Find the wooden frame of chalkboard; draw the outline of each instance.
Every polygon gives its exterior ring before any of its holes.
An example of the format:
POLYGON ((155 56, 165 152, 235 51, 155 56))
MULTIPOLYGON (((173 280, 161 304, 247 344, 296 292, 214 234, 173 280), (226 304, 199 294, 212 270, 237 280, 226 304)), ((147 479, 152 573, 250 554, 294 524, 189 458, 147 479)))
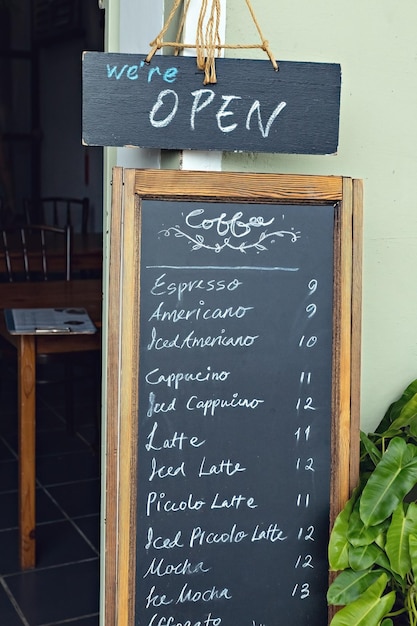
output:
POLYGON ((326 555, 329 528, 358 481, 359 427, 362 181, 342 177, 117 169, 113 173, 110 255, 107 360, 106 487, 104 555, 105 626, 274 626, 307 623, 320 626, 329 619, 325 600, 328 578, 326 555))

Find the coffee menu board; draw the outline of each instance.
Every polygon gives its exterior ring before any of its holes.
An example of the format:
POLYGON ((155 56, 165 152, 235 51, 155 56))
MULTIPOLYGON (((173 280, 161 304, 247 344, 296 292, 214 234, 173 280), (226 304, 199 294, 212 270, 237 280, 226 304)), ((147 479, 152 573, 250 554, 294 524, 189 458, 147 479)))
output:
MULTIPOLYGON (((118 536, 125 547, 120 547, 116 577, 128 587, 125 607, 120 593, 113 594, 118 624, 153 626, 268 626, 309 624, 321 626, 328 621, 326 594, 328 583, 327 544, 331 520, 350 488, 350 467, 340 468, 345 458, 334 455, 342 428, 353 438, 351 424, 337 424, 337 404, 342 401, 336 377, 345 376, 336 361, 341 347, 337 320, 341 291, 339 230, 343 221, 344 199, 286 201, 251 199, 245 193, 245 175, 238 175, 243 190, 233 198, 224 175, 214 174, 225 191, 208 196, 197 186, 184 198, 166 192, 173 174, 138 172, 133 177, 159 183, 165 193, 133 193, 132 203, 124 201, 124 223, 118 227, 124 242, 119 269, 122 311, 117 320, 130 326, 129 339, 121 337, 121 378, 129 364, 133 375, 130 404, 121 379, 120 418, 128 406, 129 417, 120 425, 118 462, 120 481, 116 486, 118 536)), ((177 172, 178 177, 189 181, 188 173, 177 172)), ((117 535, 108 539, 118 544, 117 535)))

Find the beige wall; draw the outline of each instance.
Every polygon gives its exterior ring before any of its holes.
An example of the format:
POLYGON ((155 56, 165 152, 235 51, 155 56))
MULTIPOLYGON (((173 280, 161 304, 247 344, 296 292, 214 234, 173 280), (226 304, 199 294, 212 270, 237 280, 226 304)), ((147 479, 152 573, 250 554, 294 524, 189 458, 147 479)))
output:
MULTIPOLYGON (((335 62, 342 64, 342 79, 339 150, 336 156, 257 155, 228 154, 223 157, 223 170, 343 175, 363 179, 365 188, 362 382, 362 428, 371 431, 379 421, 389 404, 417 374, 417 281, 415 277, 417 262, 417 64, 417 3, 413 0, 402 0, 400 5, 392 0, 296 0, 252 0, 252 6, 277 60, 335 62)), ((244 0, 227 0, 227 43, 257 42, 258 38, 244 0)), ((262 53, 255 51, 229 51, 228 56, 262 58, 262 53)))
MULTIPOLYGON (((417 200, 414 190, 417 177, 417 33, 417 0, 403 0, 399 3, 389 0, 252 0, 253 9, 277 59, 299 61, 336 62, 342 66, 342 82, 339 150, 337 156, 313 156, 246 154, 225 154, 221 165, 224 170, 342 175, 364 179, 365 190, 362 385, 362 428, 369 431, 378 423, 388 405, 417 374, 417 285, 413 273, 417 259, 417 200)), ((258 42, 258 35, 244 0, 221 0, 226 5, 227 25, 226 43, 258 42)), ((146 0, 104 0, 109 7, 133 7, 142 17, 146 0)), ((227 56, 267 58, 261 51, 227 51, 227 56)), ((165 0, 167 13, 173 0, 165 0)))

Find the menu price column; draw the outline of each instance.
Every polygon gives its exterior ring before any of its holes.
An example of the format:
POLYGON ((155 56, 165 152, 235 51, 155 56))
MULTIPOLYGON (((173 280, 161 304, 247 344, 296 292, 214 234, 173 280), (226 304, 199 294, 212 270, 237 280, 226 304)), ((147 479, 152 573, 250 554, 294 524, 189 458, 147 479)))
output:
POLYGON ((315 295, 319 286, 319 281, 313 277, 306 286, 307 294, 307 303, 304 310, 305 334, 300 335, 296 348, 302 355, 302 361, 306 366, 299 374, 299 394, 295 406, 295 425, 296 457, 295 464, 296 478, 299 488, 295 495, 295 518, 304 519, 304 525, 299 527, 297 537, 299 544, 300 551, 295 558, 294 567, 297 573, 297 580, 294 584, 290 596, 306 600, 310 597, 311 590, 311 582, 314 578, 315 559, 309 548, 315 541, 315 526, 308 517, 309 511, 315 508, 314 495, 312 487, 313 479, 316 469, 314 450, 311 441, 314 434, 313 429, 317 428, 319 407, 316 406, 314 381, 315 377, 315 352, 320 340, 315 327, 316 316, 320 312, 315 300, 315 295), (314 413, 315 420, 311 420, 314 413))

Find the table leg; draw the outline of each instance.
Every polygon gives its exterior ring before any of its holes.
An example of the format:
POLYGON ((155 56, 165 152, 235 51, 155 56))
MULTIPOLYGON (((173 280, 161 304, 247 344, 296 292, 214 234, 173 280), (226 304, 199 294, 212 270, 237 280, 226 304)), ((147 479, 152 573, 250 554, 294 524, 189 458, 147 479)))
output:
POLYGON ((35 354, 35 337, 30 335, 21 335, 19 339, 18 352, 18 394, 19 428, 18 438, 19 452, 19 552, 21 569, 28 569, 35 567, 35 421, 35 392, 36 386, 35 371, 36 367, 35 354))

